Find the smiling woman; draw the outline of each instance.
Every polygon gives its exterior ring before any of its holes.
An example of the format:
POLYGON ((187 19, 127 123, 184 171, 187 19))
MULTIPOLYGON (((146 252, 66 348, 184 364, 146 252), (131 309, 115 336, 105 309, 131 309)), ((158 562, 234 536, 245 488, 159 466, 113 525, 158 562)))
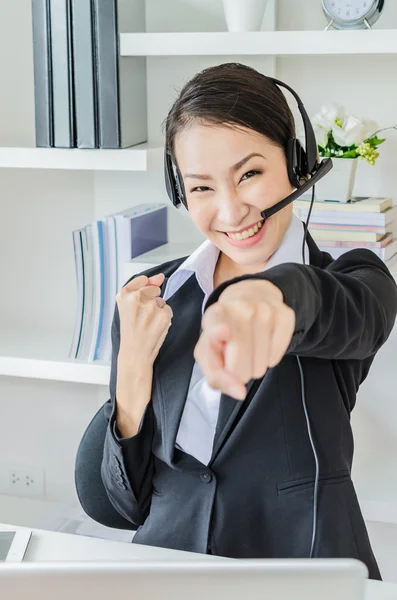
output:
POLYGON ((185 86, 170 112, 166 124, 166 136, 170 154, 178 168, 185 192, 187 207, 192 219, 200 231, 221 250, 214 274, 217 283, 238 275, 261 271, 280 244, 291 221, 292 205, 279 212, 262 227, 261 211, 274 205, 294 189, 289 181, 286 163, 287 140, 296 136, 293 117, 284 96, 276 85, 253 69, 245 67, 243 79, 241 70, 230 64, 218 69, 221 84, 217 88, 212 69, 208 69, 194 78, 185 86), (243 98, 249 91, 249 106, 243 98))
POLYGON ((397 287, 385 264, 368 249, 354 249, 336 260, 319 250, 300 220, 292 214, 291 198, 318 180, 315 137, 309 121, 306 125, 307 148, 299 151, 292 114, 276 81, 246 66, 230 63, 203 70, 184 86, 166 118, 165 183, 173 206, 185 205, 193 222, 208 239, 191 255, 150 269, 128 281, 117 296, 112 332, 113 350, 109 400, 93 419, 84 436, 76 465, 76 481, 82 504, 94 519, 119 527, 123 517, 126 528, 138 527, 134 542, 236 558, 353 557, 366 563, 371 578, 380 578, 351 478, 353 443, 350 415, 360 385, 367 375, 375 355, 390 334, 397 312, 397 287))

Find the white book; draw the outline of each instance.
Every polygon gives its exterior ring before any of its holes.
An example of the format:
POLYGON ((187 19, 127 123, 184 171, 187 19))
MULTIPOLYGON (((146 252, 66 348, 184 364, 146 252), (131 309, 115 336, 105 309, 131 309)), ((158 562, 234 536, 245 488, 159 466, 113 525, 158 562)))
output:
POLYGON ((82 333, 82 337, 77 358, 84 361, 88 360, 89 352, 91 344, 92 330, 92 319, 94 298, 93 281, 93 268, 92 245, 92 225, 86 225, 82 232, 82 240, 84 272, 85 287, 84 310, 82 333))
POLYGON ((91 320, 91 330, 90 343, 87 360, 90 362, 98 359, 98 351, 102 329, 104 310, 105 283, 104 272, 103 237, 102 221, 96 221, 91 225, 92 239, 92 256, 93 278, 93 302, 91 320))
MULTIPOLYGON (((389 260, 396 255, 397 251, 397 239, 389 244, 385 247, 381 248, 366 248, 373 252, 385 262, 389 260)), ((328 252, 335 260, 347 252, 352 250, 355 248, 337 247, 327 247, 319 246, 320 250, 324 252, 328 252)))
MULTIPOLYGON (((354 213, 322 210, 313 210, 310 217, 310 223, 318 224, 343 225, 357 225, 380 226, 386 226, 396 219, 397 213, 397 206, 396 206, 379 213, 363 212, 358 212, 354 213)), ((308 216, 309 210, 296 208, 294 206, 294 212, 302 221, 306 222, 308 216)))
POLYGON ((112 349, 111 338, 111 328, 115 309, 117 290, 117 278, 116 267, 117 263, 116 250, 116 235, 115 222, 114 217, 110 216, 103 220, 104 234, 105 275, 105 303, 103 325, 99 353, 99 360, 106 361, 110 361, 112 349))
POLYGON ((77 308, 75 318, 75 322, 74 331, 71 348, 69 354, 69 358, 73 359, 77 358, 79 348, 81 339, 83 321, 84 305, 84 288, 83 265, 83 258, 82 243, 81 230, 77 230, 73 232, 73 242, 75 262, 77 289, 77 308))

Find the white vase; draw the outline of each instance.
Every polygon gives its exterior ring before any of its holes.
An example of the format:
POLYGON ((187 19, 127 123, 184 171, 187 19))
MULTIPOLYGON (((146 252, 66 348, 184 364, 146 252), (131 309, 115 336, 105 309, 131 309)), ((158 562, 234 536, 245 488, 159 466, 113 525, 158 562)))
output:
POLYGON ((224 12, 228 29, 231 32, 259 31, 262 23, 268 0, 223 0, 224 12))
POLYGON ((336 158, 332 157, 333 167, 315 186, 315 200, 323 201, 326 200, 333 200, 346 203, 352 196, 358 162, 358 158, 353 159, 343 158, 336 158))

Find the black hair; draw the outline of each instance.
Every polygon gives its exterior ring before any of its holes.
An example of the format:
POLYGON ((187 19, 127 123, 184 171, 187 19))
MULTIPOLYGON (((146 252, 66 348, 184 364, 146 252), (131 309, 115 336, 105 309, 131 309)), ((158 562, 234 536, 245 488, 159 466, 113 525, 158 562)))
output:
POLYGON ((197 74, 185 84, 171 108, 165 121, 165 130, 167 150, 175 164, 175 136, 196 119, 205 123, 235 127, 243 126, 264 135, 286 152, 288 139, 296 136, 294 118, 284 95, 273 81, 253 68, 239 63, 226 63, 207 68, 197 74))

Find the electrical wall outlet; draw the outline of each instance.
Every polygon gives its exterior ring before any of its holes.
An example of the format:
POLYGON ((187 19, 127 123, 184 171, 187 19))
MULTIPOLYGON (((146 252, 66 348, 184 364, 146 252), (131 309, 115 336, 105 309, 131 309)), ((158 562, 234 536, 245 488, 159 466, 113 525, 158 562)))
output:
POLYGON ((36 467, 26 466, 7 466, 2 468, 3 472, 1 489, 0 492, 8 494, 18 496, 39 498, 44 496, 44 470, 36 467))

